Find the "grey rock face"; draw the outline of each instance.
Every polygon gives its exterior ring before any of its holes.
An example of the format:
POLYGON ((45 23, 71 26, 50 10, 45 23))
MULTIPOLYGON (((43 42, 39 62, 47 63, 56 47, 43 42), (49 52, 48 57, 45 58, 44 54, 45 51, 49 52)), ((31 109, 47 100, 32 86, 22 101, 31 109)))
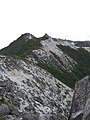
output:
POLYGON ((90 120, 90 76, 88 76, 78 82, 76 83, 75 90, 73 98, 71 112, 69 120, 90 120))
POLYGON ((29 112, 30 113, 28 113, 23 114, 22 118, 23 116, 23 120, 39 120, 39 114, 33 114, 29 112))
POLYGON ((3 97, 5 94, 5 89, 2 87, 0 87, 0 97, 3 97))
POLYGON ((4 115, 5 119, 6 120, 62 120, 62 118, 66 120, 67 120, 71 106, 71 102, 73 93, 73 90, 65 85, 57 79, 54 77, 48 72, 41 68, 37 66, 32 63, 28 64, 21 60, 17 60, 13 58, 12 59, 8 57, 2 57, 1 55, 0 70, 0 97, 4 99, 6 101, 2 102, 1 101, 0 111, 1 115, 4 115))
POLYGON ((10 113, 10 110, 8 106, 4 104, 0 105, 0 115, 6 115, 10 113))
POLYGON ((19 119, 17 116, 13 115, 7 115, 3 118, 5 118, 5 120, 22 120, 24 119, 20 117, 19 119))

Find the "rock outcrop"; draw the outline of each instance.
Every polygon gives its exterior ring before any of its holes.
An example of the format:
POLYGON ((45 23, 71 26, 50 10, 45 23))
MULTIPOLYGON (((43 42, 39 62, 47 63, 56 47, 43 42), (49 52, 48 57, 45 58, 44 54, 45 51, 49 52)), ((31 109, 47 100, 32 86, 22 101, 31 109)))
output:
POLYGON ((0 106, 0 115, 6 115, 10 113, 10 109, 9 109, 8 105, 3 104, 1 105, 0 106))
POLYGON ((90 120, 90 76, 86 76, 85 78, 76 83, 75 90, 73 98, 71 111, 70 115, 69 120, 90 120))

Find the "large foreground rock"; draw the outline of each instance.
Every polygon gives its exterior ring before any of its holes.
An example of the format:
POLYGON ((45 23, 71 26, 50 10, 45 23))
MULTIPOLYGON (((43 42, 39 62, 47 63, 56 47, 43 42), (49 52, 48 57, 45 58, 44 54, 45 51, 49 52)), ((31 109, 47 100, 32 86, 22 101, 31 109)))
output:
POLYGON ((78 82, 76 83, 75 90, 74 94, 73 99, 72 105, 71 112, 69 119, 70 120, 90 120, 90 76, 88 76, 78 82))

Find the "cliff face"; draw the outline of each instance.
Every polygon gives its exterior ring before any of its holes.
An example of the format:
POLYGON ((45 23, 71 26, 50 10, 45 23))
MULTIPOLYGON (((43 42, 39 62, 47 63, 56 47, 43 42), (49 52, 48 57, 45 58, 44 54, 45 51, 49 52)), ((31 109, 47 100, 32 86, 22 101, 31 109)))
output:
POLYGON ((86 76, 85 78, 76 83, 75 88, 75 90, 73 98, 71 111, 69 120, 90 120, 90 76, 86 76))

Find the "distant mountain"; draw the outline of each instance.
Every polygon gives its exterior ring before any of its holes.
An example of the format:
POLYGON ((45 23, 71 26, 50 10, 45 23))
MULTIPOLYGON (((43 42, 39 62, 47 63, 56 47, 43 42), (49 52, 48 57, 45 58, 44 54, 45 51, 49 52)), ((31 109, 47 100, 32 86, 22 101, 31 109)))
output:
POLYGON ((78 41, 74 42, 76 46, 81 47, 90 47, 90 41, 78 41))
POLYGON ((29 33, 26 33, 22 35, 8 46, 0 50, 0 114, 1 120, 3 119, 8 120, 42 120, 67 120, 69 115, 72 100, 73 96, 73 91, 76 81, 80 80, 81 79, 87 75, 90 74, 90 42, 88 41, 81 42, 81 41, 62 40, 62 39, 53 38, 47 34, 46 33, 43 37, 37 38, 33 35, 29 33))

